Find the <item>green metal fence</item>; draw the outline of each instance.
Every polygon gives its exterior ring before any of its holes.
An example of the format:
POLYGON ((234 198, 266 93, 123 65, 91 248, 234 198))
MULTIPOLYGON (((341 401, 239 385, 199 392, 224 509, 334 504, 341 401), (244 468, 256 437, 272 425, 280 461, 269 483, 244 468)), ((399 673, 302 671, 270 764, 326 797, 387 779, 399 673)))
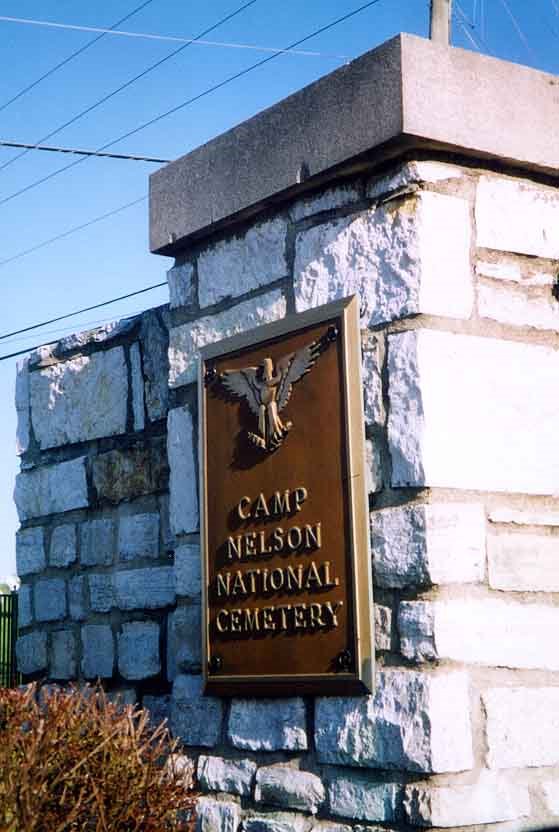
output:
POLYGON ((17 633, 17 621, 18 599, 17 592, 7 594, 0 594, 0 687, 13 687, 20 683, 20 677, 17 671, 15 648, 17 633))

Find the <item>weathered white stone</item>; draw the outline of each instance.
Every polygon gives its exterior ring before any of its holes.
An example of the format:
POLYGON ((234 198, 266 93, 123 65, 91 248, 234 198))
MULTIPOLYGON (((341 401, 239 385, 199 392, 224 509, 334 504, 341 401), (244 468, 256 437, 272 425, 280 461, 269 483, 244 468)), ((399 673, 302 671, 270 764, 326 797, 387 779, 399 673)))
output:
POLYGON ((553 427, 558 404, 556 380, 559 374, 559 351, 546 347, 493 339, 422 330, 390 335, 388 364, 390 408, 388 422, 389 445, 392 458, 392 485, 397 486, 426 486, 556 495, 559 490, 559 434, 553 427), (538 415, 538 429, 534 430, 534 413, 538 415))
POLYGON ((392 611, 389 607, 376 603, 374 605, 374 623, 375 645, 376 650, 390 650, 392 639, 392 611))
POLYGON ((208 344, 284 317, 286 313, 286 302, 280 290, 274 290, 264 295, 239 303, 234 307, 214 315, 207 316, 170 330, 169 357, 170 372, 169 383, 172 388, 195 382, 198 364, 198 350, 208 344))
POLYGON ((34 631, 26 635, 21 636, 17 639, 16 646, 16 651, 17 663, 19 671, 25 675, 36 673, 43 670, 47 667, 47 633, 44 631, 34 631))
POLYGON ((290 210, 290 217, 293 222, 297 222, 302 219, 319 213, 336 209, 348 206, 356 202, 360 199, 360 193, 358 188, 346 184, 336 187, 330 188, 319 195, 303 198, 294 203, 290 210))
POLYGON ((468 678, 463 672, 428 674, 399 670, 380 670, 377 675, 375 695, 350 698, 335 697, 317 698, 315 706, 315 740, 318 758, 323 763, 424 772, 445 772, 466 770, 473 766, 472 741, 469 711, 468 678))
POLYGON ((197 832, 237 832, 241 818, 241 807, 236 803, 231 801, 215 800, 207 797, 203 797, 198 799, 196 806, 197 820, 196 827, 197 832))
POLYGON ((164 418, 167 412, 168 402, 168 377, 169 373, 168 352, 169 337, 168 332, 169 321, 168 316, 164 309, 154 309, 142 314, 141 335, 143 347, 143 371, 145 379, 145 398, 147 413, 149 420, 154 421, 164 418))
POLYGON ((168 615, 167 658, 167 673, 169 681, 173 681, 178 673, 200 672, 202 657, 201 653, 202 641, 201 621, 202 615, 200 604, 180 607, 168 615))
POLYGON ((442 504, 406 505, 374 512, 371 516, 372 540, 375 580, 379 586, 403 588, 407 586, 422 585, 477 582, 483 580, 485 560, 485 513, 482 505, 460 503, 442 504))
POLYGON ((174 566, 175 572, 176 594, 193 599, 199 599, 201 595, 201 568, 200 547, 196 544, 182 544, 175 549, 175 559, 174 566))
POLYGON ((68 584, 68 602, 70 618, 75 621, 83 621, 87 616, 84 599, 85 585, 85 576, 81 575, 77 575, 69 579, 68 584))
POLYGON ((144 404, 144 384, 142 370, 142 364, 139 345, 136 341, 130 348, 131 381, 132 391, 133 425, 135 431, 142 431, 145 425, 144 404))
POLYGON ((161 668, 159 649, 159 623, 152 621, 139 621, 122 624, 122 631, 118 636, 118 668, 121 675, 127 680, 138 680, 145 679, 158 674, 161 668))
POLYGON ((93 329, 72 333, 62 338, 54 345, 41 347, 31 353, 29 357, 31 368, 47 366, 55 361, 61 360, 69 353, 90 344, 105 344, 118 337, 122 337, 131 333, 138 323, 138 316, 134 316, 115 321, 109 322, 93 329))
POLYGON ((88 506, 88 498, 85 463, 85 457, 72 460, 23 472, 17 475, 14 496, 20 522, 40 516, 64 512, 88 506))
POLYGON ((106 678, 112 678, 115 658, 113 637, 111 627, 105 624, 88 624, 81 627, 82 649, 82 657, 81 664, 82 672, 87 679, 106 678))
POLYGON ((194 266, 190 263, 185 263, 180 265, 176 265, 167 271, 167 279, 169 290, 169 305, 171 309, 181 307, 192 308, 195 301, 194 272, 194 266))
POLYGON ((494 688, 485 692, 482 697, 487 716, 486 736, 488 749, 487 763, 489 767, 494 769, 540 766, 550 766, 559 764, 559 687, 535 688, 512 688, 494 688))
POLYGON ((138 514, 121 516, 119 523, 118 538, 118 550, 120 560, 127 561, 137 558, 157 558, 159 554, 159 513, 151 512, 138 514))
POLYGON ((123 347, 116 347, 110 350, 87 356, 79 356, 32 373, 30 378, 31 400, 31 413, 34 433, 42 449, 124 433, 126 429, 128 380, 123 347))
POLYGON ((228 738, 230 743, 238 748, 254 751, 303 750, 307 749, 306 714, 303 698, 293 698, 289 699, 262 699, 258 700, 232 699, 228 724, 228 738))
POLYGON ((101 573, 103 574, 88 574, 87 579, 89 590, 90 604, 92 612, 109 612, 116 604, 113 574, 101 573))
POLYGON ((405 791, 404 806, 409 824, 425 827, 437 827, 446 828, 468 826, 516 820, 530 814, 530 799, 527 787, 517 783, 513 784, 493 780, 488 782, 481 782, 474 785, 437 787, 408 785, 405 791))
POLYGON ((34 527, 18 531, 16 535, 16 560, 17 572, 20 577, 35 573, 41 572, 46 566, 46 559, 44 539, 44 531, 43 527, 34 527))
POLYGON ((30 412, 30 386, 29 379, 28 358, 17 362, 17 369, 15 389, 15 404, 17 416, 16 445, 16 454, 21 455, 28 450, 30 442, 30 431, 31 427, 30 412))
POLYGON ((503 533, 499 535, 491 535, 488 539, 488 551, 489 585, 495 589, 519 591, 559 592, 559 537, 537 534, 503 533))
POLYGON ((195 444, 194 431, 191 414, 188 407, 181 407, 169 411, 168 418, 168 426, 167 445, 170 474, 169 485, 170 497, 169 506, 171 530, 175 535, 196 532, 199 527, 199 517, 197 487, 197 472, 195 456, 195 444))
POLYGON ((212 305, 227 297, 238 297, 260 287, 271 283, 287 274, 287 265, 285 251, 285 244, 287 227, 285 219, 275 218, 251 228, 244 234, 214 244, 199 255, 198 260, 199 303, 202 308, 212 305))
POLYGON ((18 591, 18 628, 24 628, 30 625, 33 621, 32 604, 32 590, 30 586, 26 585, 21 585, 18 591))
POLYGON ((371 425, 383 425, 385 417, 385 410, 383 400, 381 369, 382 364, 381 355, 381 347, 379 336, 373 333, 364 333, 361 340, 362 354, 362 376, 365 422, 371 425))
POLYGON ((480 282, 478 289, 478 310, 480 317, 495 320, 501 323, 517 326, 526 326, 542 330, 551 330, 555 331, 559 329, 559 303, 547 290, 545 294, 538 295, 528 294, 520 289, 485 284, 480 282))
POLYGON ((65 581, 60 578, 41 578, 36 583, 34 589, 34 599, 35 617, 38 622, 43 622, 62 620, 66 615, 67 610, 65 581))
POLYGON ((402 651, 407 658, 414 659, 431 658, 448 659, 482 665, 517 668, 559 670, 559 647, 555 634, 559 625, 559 608, 538 604, 529 605, 497 599, 454 599, 446 601, 403 602, 400 608, 406 612, 400 616, 399 622, 402 644, 402 651))
POLYGON ((413 161, 401 165, 397 171, 380 177, 376 177, 372 180, 367 189, 367 195, 371 198, 375 198, 405 187, 421 183, 436 183, 452 179, 463 178, 465 171, 454 165, 431 161, 413 161))
POLYGON ((121 610, 146 609, 155 609, 174 604, 175 590, 173 568, 169 566, 118 571, 114 577, 116 604, 121 610))
POLYGON ((53 679, 61 680, 74 679, 76 676, 77 662, 77 648, 75 634, 69 630, 61 630, 55 631, 51 634, 51 661, 49 669, 49 677, 53 679))
POLYGON ((306 811, 315 815, 325 800, 325 789, 319 777, 309 772, 301 771, 284 765, 260 767, 256 775, 255 798, 256 802, 306 811))
POLYGON ((197 776, 201 787, 205 791, 233 793, 241 796, 250 797, 257 767, 256 763, 249 760, 227 759, 221 757, 200 755, 198 762, 197 776))
POLYGON ((368 775, 344 774, 329 777, 328 790, 328 795, 330 811, 333 815, 359 820, 392 822, 396 820, 400 806, 402 789, 399 785, 388 783, 372 783, 368 775))
POLYGON ((64 568, 77 561, 77 543, 76 526, 73 524, 66 524, 55 527, 52 532, 51 536, 49 552, 49 564, 54 567, 64 568))
POLYGON ((405 200, 383 205, 354 217, 335 220, 306 230, 297 235, 294 270, 296 310, 300 311, 356 293, 360 296, 362 325, 369 326, 420 313, 465 318, 470 317, 473 301, 473 294, 470 261, 470 224, 468 202, 462 199, 433 193, 424 193, 405 200))
POLYGON ((80 526, 80 563, 85 566, 100 565, 109 565, 113 563, 115 547, 115 524, 112 519, 104 517, 95 517, 80 526))
POLYGON ((319 821, 312 826, 311 832, 352 832, 352 828, 357 832, 374 832, 370 828, 367 830, 362 827, 351 827, 347 825, 339 823, 333 823, 329 821, 319 821))
POLYGON ((308 815, 298 814, 300 813, 278 811, 268 814, 252 814, 243 821, 241 828, 244 832, 310 832, 312 822, 308 815))
POLYGON ((510 255, 499 255, 499 260, 495 262, 490 262, 483 260, 478 260, 476 267, 476 273, 482 276, 496 280, 502 280, 519 283, 525 286, 551 286, 555 282, 557 269, 555 265, 530 259, 523 259, 510 255))
POLYGON ((222 732, 223 712, 223 702, 220 698, 203 695, 204 682, 201 676, 180 675, 175 678, 173 685, 170 725, 174 735, 178 737, 187 745, 214 747, 220 740, 222 732))
POLYGON ((477 245, 481 247, 557 259, 559 258, 559 196, 556 189, 518 179, 488 175, 480 177, 477 192, 475 209, 477 233, 477 245))
POLYGON ((489 508, 488 515, 490 522, 497 523, 516 524, 522 526, 528 525, 543 526, 559 526, 559 511, 548 510, 544 509, 526 509, 528 508, 516 509, 503 507, 489 508))
POLYGON ((381 455, 379 443, 373 440, 365 440, 366 484, 367 494, 376 493, 382 489, 383 485, 383 479, 381 455))
POLYGON ((559 781, 555 780, 551 780, 540 784, 546 810, 554 815, 559 815, 559 781))

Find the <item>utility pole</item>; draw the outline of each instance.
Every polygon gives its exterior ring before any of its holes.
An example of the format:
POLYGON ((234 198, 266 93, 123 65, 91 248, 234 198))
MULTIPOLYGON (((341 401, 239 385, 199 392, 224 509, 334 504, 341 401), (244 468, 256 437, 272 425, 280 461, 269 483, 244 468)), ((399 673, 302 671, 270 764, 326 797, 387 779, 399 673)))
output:
POLYGON ((431 0, 430 29, 430 38, 439 44, 449 46, 450 42, 452 0, 431 0))

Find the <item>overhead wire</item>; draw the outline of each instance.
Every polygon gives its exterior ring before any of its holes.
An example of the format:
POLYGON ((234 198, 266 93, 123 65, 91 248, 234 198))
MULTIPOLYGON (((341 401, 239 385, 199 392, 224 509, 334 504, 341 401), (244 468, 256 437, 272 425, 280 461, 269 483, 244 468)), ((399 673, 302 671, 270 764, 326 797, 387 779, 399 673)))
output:
POLYGON ((488 46, 484 42, 478 32, 476 34, 476 28, 475 23, 470 20, 461 6, 458 0, 455 0, 453 11, 454 16, 468 41, 472 44, 477 51, 481 52, 483 51, 478 40, 482 43, 487 53, 492 54, 488 46))
POLYGON ((508 0, 500 0, 511 21, 517 33, 520 40, 531 57, 534 62, 538 62, 538 57, 532 48, 516 17, 512 11, 507 1, 508 0))
POLYGON ((149 163, 167 163, 172 160, 153 157, 125 154, 110 153, 84 149, 41 145, 5 140, 0 139, 0 147, 21 148, 26 148, 30 150, 41 151, 56 152, 66 154, 72 154, 84 156, 91 156, 102 157, 120 160, 124 160, 139 161, 149 163))

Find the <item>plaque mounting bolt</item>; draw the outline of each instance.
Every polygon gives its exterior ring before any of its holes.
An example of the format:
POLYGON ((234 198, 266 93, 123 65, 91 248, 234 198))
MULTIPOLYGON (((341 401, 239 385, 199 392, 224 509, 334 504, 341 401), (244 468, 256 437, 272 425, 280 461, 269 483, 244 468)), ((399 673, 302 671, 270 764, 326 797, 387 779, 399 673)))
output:
POLYGON ((217 655, 213 655, 209 662, 209 668, 211 673, 219 672, 223 667, 223 661, 221 657, 217 655))
POLYGON ((331 343, 336 341, 338 337, 339 333, 338 327, 334 325, 333 325, 328 328, 327 333, 327 340, 331 343))
POLYGON ((350 650, 347 649, 340 652, 336 658, 336 664, 339 670, 343 671, 348 672, 352 670, 353 662, 353 658, 352 654, 350 650))
POLYGON ((208 366, 205 371, 204 378, 204 382, 206 386, 210 385, 216 379, 218 374, 215 366, 208 366))

